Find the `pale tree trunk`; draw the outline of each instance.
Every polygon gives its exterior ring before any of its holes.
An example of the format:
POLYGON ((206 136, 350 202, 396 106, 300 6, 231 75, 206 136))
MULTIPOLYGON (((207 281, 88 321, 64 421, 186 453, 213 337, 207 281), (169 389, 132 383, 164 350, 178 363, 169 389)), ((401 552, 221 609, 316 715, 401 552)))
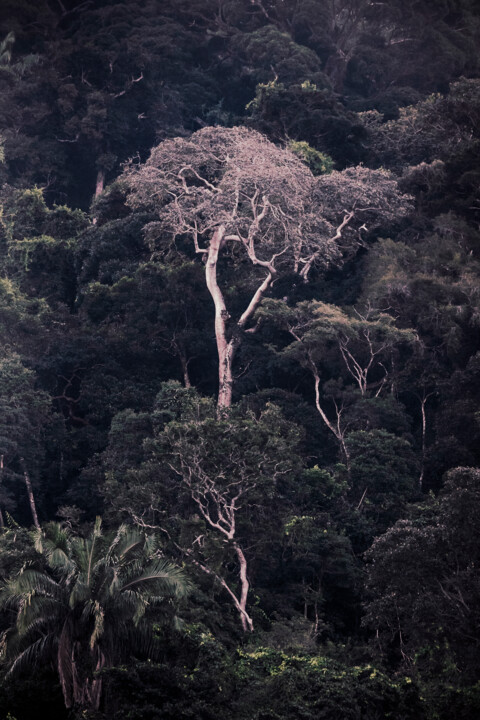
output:
POLYGON ((210 242, 206 266, 206 283, 213 300, 215 308, 215 333, 219 364, 219 377, 218 408, 221 409, 230 407, 232 400, 233 374, 232 370, 236 347, 234 340, 227 341, 227 324, 229 317, 222 292, 217 282, 217 266, 219 254, 225 233, 225 227, 221 226, 215 230, 210 242))
POLYGON ((238 345, 238 341, 231 339, 219 353, 219 382, 218 409, 229 408, 232 402, 233 380, 233 365, 238 345))
POLYGON ((249 583, 247 575, 247 562, 244 554, 241 548, 234 541, 233 545, 239 562, 240 568, 239 574, 241 587, 240 598, 238 602, 242 627, 244 632, 253 631, 253 623, 246 610, 249 587, 249 583))
POLYGON ((184 385, 185 388, 187 389, 192 388, 187 365, 185 365, 183 369, 184 385))
POLYGON ((339 443, 345 460, 345 464, 348 471, 350 466, 350 456, 345 441, 345 433, 341 426, 341 410, 337 408, 336 426, 329 420, 320 403, 320 377, 315 365, 311 362, 311 369, 315 383, 315 402, 316 408, 325 424, 335 437, 339 443))
POLYGON ((234 593, 225 580, 210 568, 194 559, 191 551, 186 551, 192 559, 195 564, 205 572, 214 576, 230 596, 239 615, 244 632, 253 632, 253 622, 247 611, 247 603, 249 588, 249 582, 247 572, 247 560, 243 551, 234 538, 235 534, 235 501, 233 501, 231 508, 232 514, 226 513, 227 519, 220 510, 219 515, 219 519, 216 523, 212 518, 207 508, 199 497, 193 497, 201 514, 208 524, 222 534, 234 549, 239 565, 239 570, 238 574, 240 586, 240 593, 234 593))
MULTIPOLYGON (((243 551, 235 538, 236 530, 236 517, 237 505, 243 493, 242 489, 238 489, 238 494, 229 501, 216 492, 214 487, 210 487, 210 482, 197 492, 193 490, 190 482, 183 476, 185 484, 190 487, 192 500, 196 503, 199 512, 209 526, 223 536, 229 547, 234 551, 239 565, 238 578, 240 589, 235 592, 231 589, 226 581, 211 568, 195 558, 192 549, 185 549, 178 546, 182 551, 187 553, 195 565, 208 574, 214 576, 229 595, 238 613, 244 632, 253 632, 253 622, 247 611, 247 604, 249 588, 249 581, 247 571, 247 560, 243 551), (216 519, 210 512, 214 507, 217 515, 216 519)), ((193 545, 200 541, 203 536, 199 536, 193 545)))
POLYGON ((421 466, 421 470, 419 478, 419 489, 421 493, 423 489, 424 470, 425 468, 426 442, 426 413, 425 409, 426 399, 424 396, 421 401, 422 428, 422 451, 421 466))
POLYGON ((240 577, 241 589, 240 600, 229 586, 226 581, 211 568, 194 558, 191 550, 177 546, 180 550, 188 555, 195 566, 199 568, 208 575, 213 576, 229 595, 239 615, 242 628, 244 632, 253 632, 254 628, 252 619, 249 615, 246 609, 249 584, 247 577, 247 562, 242 550, 234 542, 234 546, 240 565, 240 577))
POLYGON ((235 325, 233 333, 229 340, 228 336, 227 327, 230 318, 222 292, 217 281, 217 268, 219 253, 222 247, 225 235, 225 226, 219 226, 215 231, 211 239, 207 253, 206 272, 206 284, 214 303, 215 309, 215 333, 219 364, 219 389, 217 406, 220 411, 231 406, 234 377, 233 372, 233 365, 236 353, 241 341, 241 332, 255 332, 254 328, 244 329, 258 307, 266 291, 271 285, 275 272, 273 264, 275 255, 271 262, 259 261, 254 257, 252 261, 254 265, 261 265, 266 268, 267 274, 253 295, 248 306, 235 325))
POLYGON ((422 432, 421 436, 422 440, 421 451, 421 469, 419 478, 418 482, 419 486, 419 491, 423 493, 423 484, 425 467, 426 451, 426 431, 427 427, 426 406, 427 400, 435 393, 431 393, 425 394, 425 391, 422 397, 417 396, 419 398, 421 406, 422 426, 422 432))
POLYGON ((36 528, 36 529, 40 529, 40 526, 38 518, 34 496, 32 487, 30 479, 28 473, 24 472, 25 483, 26 485, 28 497, 32 515, 33 522, 36 528))
MULTIPOLYGON (((350 470, 350 456, 345 441, 345 429, 342 428, 342 409, 335 404, 336 412, 336 423, 331 422, 321 405, 320 398, 320 375, 317 366, 312 357, 309 351, 307 351, 308 367, 314 379, 315 395, 315 405, 318 412, 323 421, 330 431, 336 438, 340 446, 348 473, 350 470)), ((303 342, 296 332, 289 328, 290 333, 298 343, 303 342)))
POLYGON ((30 477, 23 458, 20 458, 20 462, 24 477, 28 497, 32 515, 33 522, 36 528, 36 529, 40 530, 40 525, 38 520, 38 516, 31 482, 30 477))
MULTIPOLYGON (((105 180, 105 170, 99 169, 97 173, 95 192, 95 198, 98 198, 104 190, 105 180)), ((97 217, 92 218, 92 222, 95 226, 97 223, 97 217)))
POLYGON ((102 193, 104 189, 105 179, 105 171, 101 169, 99 169, 97 173, 96 184, 95 193, 95 197, 97 197, 102 193))

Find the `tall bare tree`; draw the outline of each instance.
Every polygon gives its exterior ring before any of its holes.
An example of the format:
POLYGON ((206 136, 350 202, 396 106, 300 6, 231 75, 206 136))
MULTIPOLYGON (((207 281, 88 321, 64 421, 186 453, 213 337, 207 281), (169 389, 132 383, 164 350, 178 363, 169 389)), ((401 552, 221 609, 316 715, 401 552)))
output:
POLYGON ((234 377, 233 362, 244 333, 256 332, 253 316, 261 301, 279 275, 286 272, 297 274, 306 282, 314 268, 323 268, 340 259, 344 250, 361 242, 366 220, 380 215, 391 219, 405 208, 405 202, 398 193, 395 182, 385 173, 358 168, 316 179, 307 167, 287 149, 278 148, 257 132, 243 128, 215 128, 207 127, 193 134, 189 139, 179 138, 165 141, 153 150, 145 165, 132 165, 124 172, 131 191, 130 202, 133 207, 147 207, 158 212, 158 221, 151 223, 146 230, 154 252, 168 252, 177 239, 190 238, 192 249, 205 263, 206 283, 215 307, 215 331, 219 363, 219 382, 218 405, 220 409, 231 406, 234 377), (228 257, 238 266, 245 262, 251 264, 250 299, 238 317, 232 318, 219 279, 219 263, 222 257, 228 257))

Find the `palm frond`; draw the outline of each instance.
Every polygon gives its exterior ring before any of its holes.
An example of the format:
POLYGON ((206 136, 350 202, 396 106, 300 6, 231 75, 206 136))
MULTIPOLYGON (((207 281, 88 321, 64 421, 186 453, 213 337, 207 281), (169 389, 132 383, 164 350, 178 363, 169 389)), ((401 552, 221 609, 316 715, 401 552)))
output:
POLYGON ((55 639, 52 633, 38 639, 17 655, 10 667, 7 673, 7 677, 28 670, 40 660, 45 658, 51 656, 55 646, 55 639))
POLYGON ((39 529, 33 532, 34 544, 36 551, 46 556, 48 562, 51 567, 63 569, 69 567, 71 563, 70 556, 70 537, 68 531, 58 523, 51 522, 46 525, 43 530, 39 529))
POLYGON ((146 535, 145 538, 144 551, 146 556, 150 558, 158 551, 159 543, 158 538, 154 535, 146 535))
POLYGON ((102 537, 101 524, 101 518, 97 516, 94 526, 89 538, 86 539, 77 537, 72 540, 72 553, 75 559, 79 572, 85 576, 85 584, 89 586, 93 576, 95 568, 98 562, 103 563, 104 559, 104 549, 102 545, 99 541, 102 537))
POLYGON ((150 659, 154 661, 160 659, 162 651, 164 651, 163 645, 152 631, 151 626, 147 623, 143 622, 136 625, 134 629, 130 628, 127 638, 127 646, 131 652, 138 656, 150 659))
MULTIPOLYGON (((44 615, 40 615, 32 618, 21 627, 17 624, 16 628, 19 642, 23 643, 31 637, 32 641, 40 635, 44 636, 44 635, 48 634, 46 631, 49 625, 51 630, 53 624, 49 622, 50 618, 44 615)), ((12 641, 11 646, 14 645, 12 641)))
POLYGON ((71 707, 73 698, 73 670, 72 663, 73 659, 72 636, 72 622, 69 616, 63 624, 58 640, 57 657, 57 669, 66 707, 71 707))
POLYGON ((191 586, 182 569, 163 559, 150 564, 141 574, 131 577, 125 583, 120 590, 122 592, 131 589, 139 590, 146 585, 154 584, 156 592, 161 595, 180 598, 185 596, 189 591, 191 586))
POLYGON ((107 566, 104 561, 102 564, 97 564, 91 584, 90 591, 91 596, 96 598, 103 602, 108 598, 111 593, 110 589, 113 575, 115 570, 113 566, 107 566))
POLYGON ((135 550, 142 550, 145 540, 144 534, 136 528, 132 528, 123 523, 118 529, 114 538, 110 543, 109 547, 106 553, 106 560, 108 564, 114 561, 123 561, 135 550))
POLYGON ((105 610, 97 600, 89 599, 84 605, 80 617, 80 622, 86 626, 91 627, 91 623, 88 622, 93 619, 93 629, 90 636, 89 645, 92 651, 98 642, 103 635, 105 624, 105 610))
POLYGON ((50 567, 59 569, 64 570, 70 570, 72 567, 72 563, 70 559, 66 553, 62 548, 52 548, 51 552, 49 553, 48 560, 50 567))
POLYGON ((99 640, 102 636, 104 632, 104 624, 105 614, 103 609, 96 600, 93 604, 93 610, 92 614, 94 618, 94 627, 91 635, 89 644, 91 651, 96 646, 99 640))
POLYGON ((115 617, 115 622, 121 618, 128 618, 130 622, 134 615, 139 601, 139 593, 134 590, 125 590, 127 591, 115 594, 110 600, 108 604, 108 609, 111 615, 115 617))
POLYGON ((25 636, 31 633, 33 625, 38 626, 42 625, 45 627, 51 626, 58 622, 59 618, 64 617, 67 610, 64 604, 52 598, 44 598, 36 596, 34 598, 30 598, 30 602, 21 602, 17 613, 16 628, 20 636, 25 636))
POLYGON ((55 598, 60 600, 63 596, 63 592, 62 588, 55 580, 44 573, 31 569, 27 569, 5 583, 0 593, 0 607, 18 607, 20 603, 29 603, 33 597, 39 595, 55 598))
POLYGON ((136 628, 140 621, 144 616, 146 612, 148 605, 148 601, 144 598, 140 596, 137 596, 137 601, 134 615, 133 616, 133 622, 136 628))
POLYGON ((69 600, 68 600, 70 608, 74 609, 73 608, 86 601, 90 596, 90 588, 85 581, 81 578, 77 578, 76 582, 74 583, 69 595, 69 600))

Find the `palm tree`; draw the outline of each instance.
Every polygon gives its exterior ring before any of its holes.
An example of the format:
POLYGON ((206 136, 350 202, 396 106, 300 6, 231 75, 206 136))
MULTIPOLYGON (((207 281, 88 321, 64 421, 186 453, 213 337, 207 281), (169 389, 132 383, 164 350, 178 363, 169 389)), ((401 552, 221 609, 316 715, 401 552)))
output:
POLYGON ((163 619, 174 621, 174 602, 188 593, 188 582, 180 569, 161 558, 155 550, 155 540, 134 529, 121 526, 113 539, 102 535, 101 521, 98 517, 89 538, 76 537, 56 523, 50 523, 45 529, 34 531, 36 549, 45 557, 44 569, 27 568, 5 583, 0 593, 2 605, 15 609, 15 626, 6 633, 6 656, 10 664, 10 673, 22 670, 42 658, 53 660, 61 685, 66 707, 97 710, 101 701, 102 685, 101 670, 114 664, 129 650, 139 650, 151 656, 155 643, 145 615, 149 609, 158 608, 163 619))

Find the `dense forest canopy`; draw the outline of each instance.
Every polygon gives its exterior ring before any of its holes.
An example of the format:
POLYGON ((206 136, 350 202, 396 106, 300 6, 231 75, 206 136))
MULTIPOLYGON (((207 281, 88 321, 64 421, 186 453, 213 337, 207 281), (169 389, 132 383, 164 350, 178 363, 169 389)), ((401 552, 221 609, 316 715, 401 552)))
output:
POLYGON ((42 713, 62 719, 229 720, 472 720, 480 715, 479 579, 480 431, 480 6, 473 0, 3 0, 0 4, 0 571, 0 713, 11 720, 32 720, 42 713))

